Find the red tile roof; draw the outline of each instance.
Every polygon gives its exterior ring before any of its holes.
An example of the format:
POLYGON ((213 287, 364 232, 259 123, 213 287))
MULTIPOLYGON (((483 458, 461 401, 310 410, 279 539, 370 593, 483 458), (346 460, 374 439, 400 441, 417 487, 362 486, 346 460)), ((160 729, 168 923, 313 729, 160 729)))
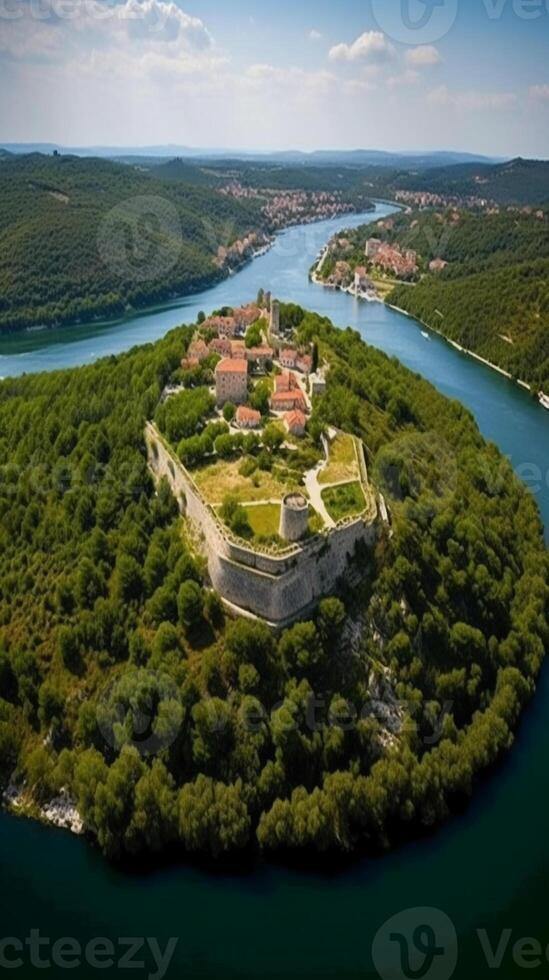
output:
POLYGON ((236 412, 236 418, 237 422, 252 422, 258 424, 261 420, 261 413, 247 406, 239 406, 236 412))
POLYGON ((240 373, 247 374, 248 368, 247 360, 241 359, 224 359, 218 363, 215 370, 216 374, 221 373, 240 373))
POLYGON ((281 374, 276 376, 275 381, 275 387, 277 392, 286 392, 298 389, 298 384, 296 376, 290 370, 284 370, 281 374))
POLYGON ((293 411, 286 413, 284 417, 285 421, 289 428, 298 427, 301 429, 305 427, 306 423, 306 417, 303 412, 298 409, 294 409, 293 411))
POLYGON ((305 407, 306 403, 303 393, 299 390, 295 390, 291 391, 279 391, 272 395, 271 400, 272 406, 276 408, 277 405, 285 406, 290 404, 294 407, 305 407))

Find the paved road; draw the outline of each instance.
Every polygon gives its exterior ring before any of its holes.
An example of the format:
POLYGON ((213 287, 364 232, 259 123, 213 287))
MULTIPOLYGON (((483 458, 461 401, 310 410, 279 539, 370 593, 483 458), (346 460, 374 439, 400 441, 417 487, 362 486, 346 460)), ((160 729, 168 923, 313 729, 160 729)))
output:
POLYGON ((330 516, 325 506, 321 496, 322 490, 326 489, 326 486, 321 486, 318 482, 318 473, 326 466, 323 460, 317 467, 306 474, 304 480, 305 486, 310 498, 311 504, 320 515, 324 521, 327 527, 332 528, 336 526, 334 521, 330 516))

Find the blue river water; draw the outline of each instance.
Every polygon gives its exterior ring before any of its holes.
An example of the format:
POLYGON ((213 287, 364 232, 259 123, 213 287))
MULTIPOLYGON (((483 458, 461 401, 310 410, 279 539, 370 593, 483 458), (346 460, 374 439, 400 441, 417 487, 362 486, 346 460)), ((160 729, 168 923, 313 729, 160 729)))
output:
MULTIPOLYGON (((546 815, 549 796, 549 727, 546 722, 549 676, 544 669, 536 698, 526 713, 514 747, 502 765, 482 783, 466 812, 453 818, 433 836, 373 861, 357 860, 332 875, 265 865, 235 873, 217 874, 186 866, 128 875, 109 867, 90 846, 66 834, 0 813, 0 862, 3 885, 1 936, 27 937, 32 927, 51 940, 74 936, 82 945, 95 937, 153 936, 163 945, 173 935, 179 942, 166 975, 170 980, 249 980, 257 978, 314 978, 318 980, 357 980, 378 977, 370 953, 375 934, 388 918, 402 911, 424 906, 442 910, 453 921, 459 944, 456 977, 469 980, 491 975, 477 931, 486 928, 491 946, 497 946, 505 929, 513 930, 496 977, 505 980, 523 975, 512 956, 513 942, 530 935, 545 948, 549 942, 547 907, 549 840, 546 815)), ((391 309, 311 284, 307 273, 317 253, 335 230, 374 218, 359 215, 289 230, 280 236, 272 250, 214 289, 173 306, 108 324, 30 334, 0 340, 0 376, 74 366, 157 338, 178 323, 195 321, 197 312, 250 300, 260 287, 330 317, 337 325, 357 328, 365 339, 431 380, 446 395, 461 400, 474 414, 484 436, 496 442, 531 488, 549 529, 549 414, 515 384, 457 351, 435 334, 426 341, 418 324, 391 309)), ((424 975, 430 980, 450 980, 442 960, 439 969, 424 975)), ((75 974, 86 979, 102 973, 85 962, 75 974)), ((28 964, 16 976, 52 975, 28 964)), ((542 954, 543 966, 533 974, 546 977, 549 967, 542 954)), ((400 980, 406 973, 385 974, 381 980, 400 980)), ((392 208, 379 204, 376 217, 389 213, 392 208)), ((146 978, 146 967, 130 974, 146 978)), ((102 976, 119 975, 114 966, 102 976)))

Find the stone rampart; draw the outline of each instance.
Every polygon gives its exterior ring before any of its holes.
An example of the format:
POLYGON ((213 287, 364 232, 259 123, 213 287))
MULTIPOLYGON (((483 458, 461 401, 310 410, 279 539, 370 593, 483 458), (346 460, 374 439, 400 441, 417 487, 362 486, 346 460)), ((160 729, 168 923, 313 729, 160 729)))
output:
POLYGON ((149 464, 156 478, 167 478, 183 515, 191 521, 201 540, 201 548, 208 562, 208 571, 213 588, 231 605, 261 618, 276 627, 283 627, 302 616, 323 596, 333 593, 345 572, 359 542, 373 546, 377 532, 377 522, 365 523, 362 518, 350 520, 307 541, 291 546, 280 554, 269 554, 255 550, 244 543, 233 540, 203 499, 190 474, 172 453, 154 425, 148 422, 145 433, 149 464))

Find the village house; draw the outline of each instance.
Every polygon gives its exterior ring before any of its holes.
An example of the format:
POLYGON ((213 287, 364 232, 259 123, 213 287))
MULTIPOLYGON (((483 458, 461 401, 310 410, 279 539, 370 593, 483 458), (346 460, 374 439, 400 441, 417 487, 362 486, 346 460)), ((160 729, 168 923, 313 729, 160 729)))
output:
POLYGON ((336 284, 341 284, 347 281, 352 274, 351 266, 348 262, 340 260, 336 262, 333 279, 336 284))
POLYGON ((279 358, 280 363, 283 368, 288 369, 292 369, 296 368, 297 352, 295 349, 290 348, 286 348, 281 351, 279 358))
POLYGON ((318 372, 310 375, 310 387, 312 395, 321 395, 325 393, 326 389, 326 379, 323 373, 318 372))
POLYGON ((290 371, 286 370, 275 377, 275 388, 276 392, 286 392, 299 389, 299 385, 296 376, 290 371))
POLYGON ((261 309, 256 304, 249 304, 234 310, 234 317, 238 327, 245 329, 253 323, 257 321, 262 315, 261 309))
POLYGON ((246 346, 244 340, 231 340, 231 358, 236 359, 246 359, 246 346))
POLYGON ((377 238, 371 238, 367 240, 365 252, 366 256, 371 260, 375 259, 379 251, 382 246, 382 241, 377 238))
POLYGON ((388 244, 381 244, 372 258, 373 263, 386 271, 391 272, 397 277, 402 278, 406 278, 414 274, 417 270, 417 255, 415 251, 406 249, 403 253, 398 246, 392 246, 388 244))
POLYGON ((247 399, 248 369, 248 361, 240 359, 225 359, 219 362, 215 370, 216 392, 216 401, 218 406, 222 406, 227 402, 231 402, 236 405, 245 403, 247 399))
POLYGON ((303 393, 299 388, 295 390, 275 392, 271 397, 270 402, 270 407, 273 412, 291 412, 297 409, 303 412, 307 410, 307 405, 305 397, 303 393))
POLYGON ((301 437, 305 434, 306 416, 301 410, 297 409, 284 414, 284 422, 289 434, 299 437, 301 437))
POLYGON ((261 413, 247 406, 240 405, 237 409, 235 417, 235 424, 242 429, 256 429, 260 427, 261 423, 261 413))
POLYGON ((309 354, 298 354, 295 365, 296 369, 302 373, 307 375, 311 372, 312 368, 312 356, 309 354))
POLYGON ((233 316, 221 317, 216 316, 206 320, 203 326, 210 329, 214 330, 221 336, 230 338, 236 336, 238 330, 238 326, 234 317, 233 316))
POLYGON ((210 352, 217 354, 222 357, 231 357, 231 341, 225 337, 219 337, 211 340, 209 346, 210 352))
POLYGON ((200 363, 208 357, 210 352, 208 347, 202 338, 197 338, 192 341, 188 349, 188 358, 196 358, 200 363))
POLYGON ((249 348, 246 352, 246 356, 248 360, 258 367, 263 370, 268 362, 272 362, 274 356, 274 352, 272 348, 265 345, 249 348))
POLYGON ((366 267, 362 266, 358 266, 355 270, 355 274, 354 285, 357 290, 363 290, 367 289, 371 287, 371 283, 367 273, 366 267))

